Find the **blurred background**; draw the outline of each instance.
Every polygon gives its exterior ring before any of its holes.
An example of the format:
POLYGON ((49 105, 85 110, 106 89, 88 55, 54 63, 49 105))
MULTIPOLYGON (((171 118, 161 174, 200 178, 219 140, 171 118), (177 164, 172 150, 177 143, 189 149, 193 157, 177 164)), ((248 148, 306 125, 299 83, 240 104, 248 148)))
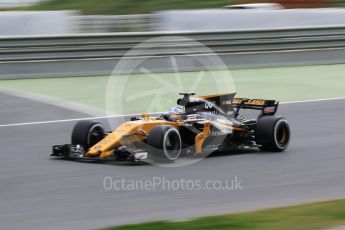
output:
MULTIPOLYGON (((327 50, 327 58, 320 60, 320 55, 311 54, 312 49, 336 48, 342 45, 342 35, 345 23, 345 1, 339 0, 286 0, 268 1, 246 0, 219 0, 215 1, 203 0, 188 0, 161 1, 153 0, 135 2, 128 0, 74 0, 12 1, 0 0, 0 61, 3 61, 0 70, 0 78, 54 76, 80 76, 109 75, 117 59, 121 57, 129 50, 144 40, 168 34, 189 37, 209 47, 222 58, 229 68, 273 67, 280 66, 333 63, 341 61, 343 57, 334 51, 327 50), (255 55, 248 56, 247 52, 282 50, 296 50, 303 49, 305 55, 292 56, 281 54, 277 57, 267 53, 261 60, 255 58, 255 55), (31 60, 39 60, 40 65, 28 64, 31 60), (92 65, 87 62, 86 58, 94 58, 92 65), (56 60, 55 65, 45 62, 49 60, 56 60), (103 58, 113 58, 111 63, 103 58), (22 61, 20 65, 12 61, 22 61), (68 58, 69 62, 62 62, 68 58)), ((169 72, 162 61, 160 71, 169 72)), ((175 47, 179 53, 188 51, 175 47)), ((191 65, 184 70, 196 70, 191 65)), ((155 47, 166 53, 161 47, 155 47)))
MULTIPOLYGON (((217 0, 213 1, 203 0, 200 1, 194 0, 185 1, 181 0, 164 0, 160 1, 154 0, 135 2, 128 0, 102 0, 98 1, 88 0, 72 0, 74 1, 60 0, 0 0, 0 7, 3 12, 0 29, 0 33, 4 35, 17 34, 21 32, 23 34, 47 34, 103 32, 128 32, 184 29, 193 29, 193 25, 197 29, 218 29, 249 28, 247 27, 257 28, 271 26, 252 22, 258 17, 264 17, 259 13, 252 12, 252 15, 246 15, 246 20, 251 21, 243 24, 236 24, 233 22, 239 12, 223 12, 226 6, 232 6, 225 9, 233 10, 236 9, 254 9, 269 10, 264 14, 268 17, 279 13, 268 11, 278 9, 323 8, 312 12, 318 15, 296 18, 295 24, 287 24, 288 17, 295 15, 298 17, 302 14, 311 14, 310 10, 293 10, 285 13, 278 19, 282 20, 281 24, 276 26, 301 26, 305 24, 310 24, 317 25, 317 22, 310 22, 314 20, 322 21, 317 18, 319 14, 325 15, 324 8, 334 7, 340 7, 345 5, 345 1, 341 0, 273 0, 269 1, 249 0, 217 0), (198 12, 200 17, 206 17, 214 22, 213 24, 208 23, 204 28, 200 28, 191 22, 192 18, 184 17, 183 21, 191 26, 178 28, 178 25, 173 26, 168 23, 176 23, 169 21, 182 15, 175 14, 173 10, 183 10, 212 9, 212 12, 198 12), (25 24, 26 29, 22 28, 12 29, 16 31, 8 31, 9 24, 16 26, 21 23, 25 24), (43 30, 40 18, 45 18, 45 21, 49 21, 52 26, 48 26, 43 30), (248 4, 259 4, 259 5, 234 7, 231 5, 248 4), (5 13, 9 11, 20 11, 9 15, 5 13), (62 11, 48 13, 43 11, 62 11), (211 25, 222 24, 215 27, 211 25), (29 32, 27 27, 32 27, 29 32), (160 12, 167 10, 171 12, 160 12), (13 14, 17 16, 13 19, 13 14), (6 19, 6 23, 2 22, 6 19)), ((343 16, 340 11, 336 11, 340 15, 337 15, 339 21, 333 17, 334 21, 328 21, 328 23, 337 24, 341 23, 343 16)), ((193 11, 184 13, 193 15, 193 11)), ((267 20, 266 24, 273 20, 267 20)), ((328 12, 329 16, 334 13, 328 12)))

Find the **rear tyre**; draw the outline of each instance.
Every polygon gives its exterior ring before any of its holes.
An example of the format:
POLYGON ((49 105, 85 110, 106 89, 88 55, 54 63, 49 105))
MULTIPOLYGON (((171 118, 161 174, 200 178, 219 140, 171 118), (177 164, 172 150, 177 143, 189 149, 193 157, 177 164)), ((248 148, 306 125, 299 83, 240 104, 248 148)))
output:
POLYGON ((105 134, 104 128, 102 124, 98 122, 90 121, 81 121, 77 122, 73 129, 71 139, 72 144, 75 145, 81 145, 85 150, 86 151, 91 147, 104 138, 105 134))
POLYGON ((178 159, 181 153, 182 143, 180 135, 177 129, 171 126, 167 125, 160 125, 162 126, 157 126, 152 129, 149 134, 147 140, 147 144, 151 147, 150 154, 155 162, 173 162, 178 159))
POLYGON ((258 120, 255 131, 256 141, 257 144, 261 145, 260 149, 266 151, 279 152, 283 151, 288 147, 290 139, 290 128, 287 119, 283 117, 267 116, 268 117, 263 117, 258 120))

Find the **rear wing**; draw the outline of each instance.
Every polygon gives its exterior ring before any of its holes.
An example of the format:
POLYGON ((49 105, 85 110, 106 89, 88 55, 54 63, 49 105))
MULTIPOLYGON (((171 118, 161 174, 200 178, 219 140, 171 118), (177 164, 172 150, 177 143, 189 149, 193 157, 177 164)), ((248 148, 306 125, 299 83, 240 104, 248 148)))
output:
POLYGON ((241 98, 234 98, 232 102, 232 105, 235 111, 235 117, 237 117, 239 113, 240 109, 244 109, 261 110, 261 114, 258 116, 270 116, 274 115, 277 111, 279 103, 278 101, 274 100, 255 99, 241 98))

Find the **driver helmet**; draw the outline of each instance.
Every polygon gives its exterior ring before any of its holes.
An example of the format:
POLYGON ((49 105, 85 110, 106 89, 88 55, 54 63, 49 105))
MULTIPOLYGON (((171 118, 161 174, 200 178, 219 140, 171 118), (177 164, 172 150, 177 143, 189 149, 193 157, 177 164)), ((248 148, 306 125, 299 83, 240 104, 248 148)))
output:
POLYGON ((180 108, 176 107, 172 107, 168 112, 169 115, 183 115, 184 114, 184 110, 180 108))

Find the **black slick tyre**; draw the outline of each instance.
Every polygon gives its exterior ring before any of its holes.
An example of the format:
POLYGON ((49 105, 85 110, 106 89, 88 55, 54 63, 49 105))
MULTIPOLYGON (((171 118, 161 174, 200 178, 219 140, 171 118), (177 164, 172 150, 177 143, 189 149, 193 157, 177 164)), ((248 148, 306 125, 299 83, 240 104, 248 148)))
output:
POLYGON ((150 147, 150 154, 154 161, 159 162, 173 162, 178 159, 181 153, 182 143, 180 135, 177 129, 171 126, 167 125, 161 125, 153 128, 150 132, 147 139, 147 143, 150 147))
POLYGON ((279 152, 283 151, 288 147, 290 140, 290 133, 291 135, 289 124, 286 118, 282 117, 270 116, 266 116, 268 117, 263 117, 258 120, 256 125, 255 134, 256 143, 262 147, 258 147, 265 151, 279 152))
POLYGON ((81 145, 85 150, 86 151, 91 147, 104 138, 105 133, 103 125, 101 123, 92 121, 86 121, 88 120, 84 121, 81 121, 77 122, 73 129, 71 137, 71 141, 73 145, 81 145))

